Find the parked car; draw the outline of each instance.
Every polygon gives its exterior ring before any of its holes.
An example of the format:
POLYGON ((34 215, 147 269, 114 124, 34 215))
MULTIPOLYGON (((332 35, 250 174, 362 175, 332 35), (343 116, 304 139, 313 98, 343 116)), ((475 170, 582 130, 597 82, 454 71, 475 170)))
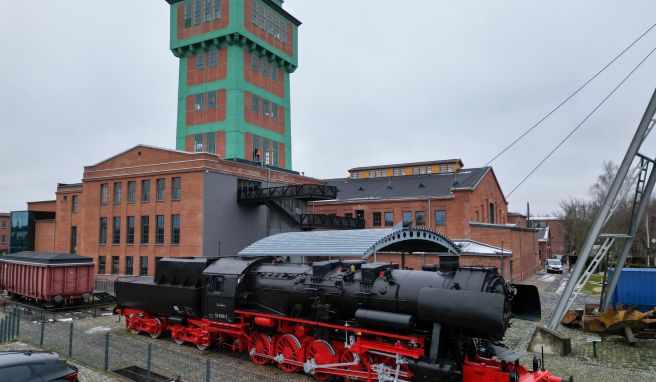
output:
POLYGON ((78 382, 78 372, 77 368, 59 359, 59 354, 52 352, 12 351, 4 351, 0 353, 0 381, 5 382, 78 382))
POLYGON ((560 260, 556 259, 548 259, 547 262, 547 272, 550 273, 563 273, 563 266, 560 260))

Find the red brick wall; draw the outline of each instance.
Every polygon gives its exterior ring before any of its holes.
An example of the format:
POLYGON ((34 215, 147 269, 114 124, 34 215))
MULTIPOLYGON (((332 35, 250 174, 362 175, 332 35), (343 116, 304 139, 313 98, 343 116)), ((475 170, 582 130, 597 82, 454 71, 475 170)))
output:
POLYGON ((244 102, 245 118, 246 122, 280 134, 285 134, 285 109, 280 105, 276 104, 273 107, 278 107, 278 115, 276 120, 272 115, 271 109, 268 116, 263 114, 263 101, 271 101, 261 97, 260 98, 259 112, 253 111, 253 94, 249 92, 244 92, 244 102))
POLYGON ((279 165, 277 165, 281 168, 285 168, 285 146, 283 143, 279 143, 279 150, 278 148, 279 154, 279 165))
POLYGON ((73 226, 77 227, 77 231, 78 249, 83 226, 81 217, 82 185, 74 187, 61 187, 57 190, 56 197, 56 204, 57 206, 56 215, 55 252, 67 253, 71 251, 71 231, 73 226), (78 208, 77 212, 73 212, 73 198, 75 195, 78 199, 78 208))
MULTIPOLYGON (((177 19, 177 37, 179 40, 221 29, 226 28, 229 24, 229 0, 221 0, 221 18, 213 20, 209 22, 202 22, 197 25, 193 25, 193 8, 191 13, 192 19, 192 26, 185 28, 184 23, 184 1, 177 5, 176 13, 177 19)), ((201 19, 205 15, 201 9, 201 19)))
POLYGON ((550 249, 552 254, 565 254, 569 252, 566 241, 566 235, 564 223, 562 220, 548 220, 547 223, 549 228, 550 242, 550 249))
POLYGON ((198 56, 197 54, 190 56, 187 63, 187 81, 188 85, 196 85, 225 79, 227 74, 227 48, 221 48, 217 50, 217 65, 213 67, 208 67, 208 52, 205 50, 203 55, 204 61, 203 69, 196 69, 196 67, 198 56))
POLYGON ((56 225, 54 220, 40 220, 35 222, 35 239, 34 250, 38 252, 51 252, 55 251, 55 229, 56 225))
POLYGON ((56 212, 56 204, 54 200, 52 201, 47 201, 29 202, 27 203, 29 212, 30 211, 37 211, 52 212, 56 212))
MULTIPOLYGON (((472 231, 470 235, 470 239, 513 251, 513 276, 512 281, 517 282, 521 281, 534 274, 539 268, 537 232, 529 230, 518 230, 509 228, 485 227, 472 227, 472 231)), ((506 273, 504 277, 509 278, 509 273, 506 273)))
POLYGON ((280 97, 284 97, 284 71, 274 63, 269 63, 266 61, 270 69, 268 76, 263 76, 260 63, 260 70, 256 71, 252 70, 252 65, 253 53, 246 50, 244 50, 244 76, 245 80, 259 87, 280 97), (272 76, 271 71, 275 70, 277 74, 277 81, 272 80, 272 76))
POLYGON ((244 23, 247 30, 281 51, 289 56, 293 56, 293 40, 294 38, 292 25, 286 20, 283 25, 286 25, 288 38, 286 44, 270 35, 268 33, 252 23, 252 0, 246 0, 245 2, 244 23))
POLYGON ((187 96, 186 103, 186 118, 185 122, 187 126, 216 122, 225 120, 226 116, 226 92, 224 89, 216 90, 216 107, 212 109, 209 108, 208 101, 208 93, 204 93, 203 109, 199 110, 196 110, 195 105, 195 95, 187 96))
POLYGON ((244 150, 245 155, 245 159, 249 160, 253 160, 253 150, 252 141, 253 141, 251 133, 246 133, 244 136, 244 146, 245 152, 244 150))
POLYGON ((0 254, 9 252, 10 232, 10 227, 11 223, 10 220, 10 216, 0 216, 0 254), (4 235, 5 240, 3 243, 1 239, 4 235), (3 226, 4 223, 4 228, 3 226))

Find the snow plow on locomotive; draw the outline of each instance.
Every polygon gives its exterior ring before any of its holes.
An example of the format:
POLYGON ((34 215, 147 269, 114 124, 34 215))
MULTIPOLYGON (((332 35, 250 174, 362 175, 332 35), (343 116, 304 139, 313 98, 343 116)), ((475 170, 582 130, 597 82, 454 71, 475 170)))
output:
POLYGON ((511 317, 534 320, 540 318, 540 302, 535 286, 508 285, 494 268, 459 267, 456 261, 442 261, 442 267, 431 270, 398 270, 389 264, 334 260, 306 264, 278 263, 271 257, 254 258, 187 259, 169 258, 158 261, 154 278, 134 278, 116 281, 115 288, 120 314, 126 317, 126 327, 136 333, 143 332, 155 338, 167 333, 177 344, 190 343, 202 350, 215 346, 237 352, 247 352, 254 363, 275 365, 285 372, 306 372, 318 380, 341 378, 350 381, 528 381, 560 382, 564 380, 540 368, 540 361, 535 358, 532 371, 519 364, 520 356, 499 344, 511 317))

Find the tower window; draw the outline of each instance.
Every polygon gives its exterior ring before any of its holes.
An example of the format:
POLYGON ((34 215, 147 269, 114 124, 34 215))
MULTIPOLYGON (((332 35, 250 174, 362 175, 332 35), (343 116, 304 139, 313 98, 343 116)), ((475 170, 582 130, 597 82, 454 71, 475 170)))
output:
POLYGON ((270 106, 271 106, 269 101, 265 100, 263 102, 263 112, 265 116, 269 116, 270 114, 270 106))
POLYGON ((201 20, 201 10, 202 4, 200 0, 196 0, 194 3, 194 25, 196 25, 200 24, 201 20))
POLYGON ((259 57, 258 57, 254 54, 250 57, 252 57, 251 64, 251 69, 256 72, 259 71, 259 57))
POLYGON ((274 120, 278 120, 278 105, 277 105, 273 103, 271 104, 272 110, 272 115, 274 120))
POLYGON ((184 5, 184 27, 186 28, 191 26, 191 5, 192 7, 191 1, 187 1, 184 5))
POLYGON ((218 49, 214 48, 216 49, 211 49, 208 53, 208 67, 213 67, 217 66, 218 62, 218 49))
POLYGON ((262 61, 262 72, 263 76, 268 77, 269 73, 269 63, 262 61))
POLYGON ((216 149, 215 134, 213 133, 207 133, 205 134, 206 142, 206 152, 215 154, 216 153, 216 149))
POLYGON ((194 152, 202 152, 203 150, 203 135, 201 134, 195 134, 194 137, 194 152))
POLYGON ((204 22, 208 22, 212 20, 211 17, 212 16, 211 9, 211 0, 204 0, 204 22))
POLYGON ((254 94, 252 94, 252 111, 257 112, 259 113, 260 109, 260 97, 254 94))
POLYGON ((196 55, 196 68, 197 70, 204 69, 205 65, 205 52, 201 51, 199 51, 196 55))
POLYGON ((216 107, 216 91, 210 91, 212 92, 208 92, 208 108, 211 109, 215 109, 216 107))
POLYGON ((200 93, 202 94, 196 94, 195 97, 195 110, 202 110, 204 106, 204 93, 200 93))
POLYGON ((278 79, 278 69, 274 64, 271 69, 271 78, 273 81, 277 81, 278 79))
POLYGON ((221 0, 214 0, 214 19, 218 19, 221 18, 222 12, 221 4, 221 0))

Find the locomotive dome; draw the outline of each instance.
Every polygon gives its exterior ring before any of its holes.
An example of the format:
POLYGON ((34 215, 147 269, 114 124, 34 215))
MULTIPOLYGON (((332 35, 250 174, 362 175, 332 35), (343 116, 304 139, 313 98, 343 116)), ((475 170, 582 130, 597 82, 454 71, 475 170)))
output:
POLYGON ((248 246, 237 254, 242 257, 281 256, 297 257, 308 256, 357 257, 365 259, 379 252, 422 252, 457 255, 459 251, 457 246, 445 236, 435 231, 423 228, 390 228, 386 229, 370 229, 335 231, 290 232, 273 235, 262 239, 248 246))

